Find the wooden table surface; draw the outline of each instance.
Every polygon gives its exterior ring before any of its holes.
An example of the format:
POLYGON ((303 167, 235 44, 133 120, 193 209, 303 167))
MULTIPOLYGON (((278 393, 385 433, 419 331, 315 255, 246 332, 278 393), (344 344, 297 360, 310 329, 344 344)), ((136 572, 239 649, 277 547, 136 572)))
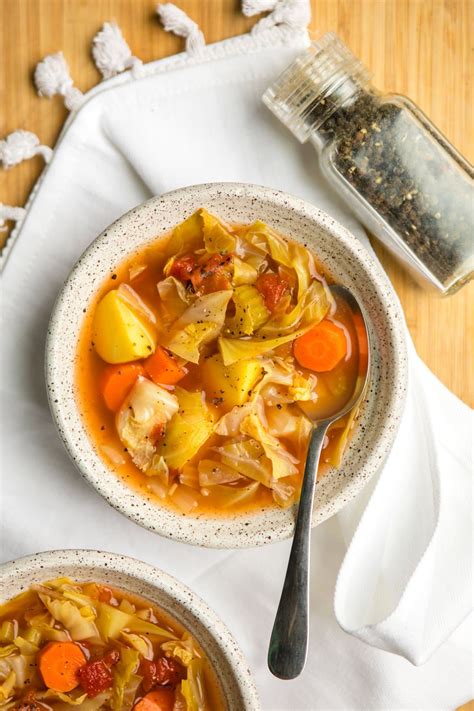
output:
MULTIPOLYGON (((473 108, 472 95, 474 62, 469 63, 474 33, 474 0, 313 0, 312 35, 316 38, 329 30, 335 30, 373 72, 375 85, 383 90, 406 93, 427 113, 460 151, 472 161, 474 156, 473 108)), ((163 31, 154 13, 155 0, 0 0, 0 138, 18 128, 32 129, 45 144, 53 145, 67 113, 61 99, 45 100, 36 95, 31 78, 36 62, 47 54, 62 50, 67 58, 76 86, 85 91, 97 83, 100 77, 90 57, 90 41, 103 22, 112 18, 118 22, 134 54, 147 61, 181 51, 183 41, 163 31)), ((419 287, 382 248, 376 248, 400 297, 411 333, 420 356, 447 387, 469 404, 474 406, 474 380, 471 373, 474 356, 474 282, 448 299, 441 299, 419 287)), ((209 43, 247 31, 256 20, 242 16, 238 0, 178 0, 178 4, 198 22, 209 43)), ((0 171, 0 203, 23 205, 42 167, 42 158, 36 158, 8 171, 0 171)))
MULTIPOLYGON (((474 156, 473 107, 473 74, 474 0, 312 0, 313 14, 311 29, 314 39, 330 30, 336 31, 373 72, 375 84, 382 90, 406 93, 424 110, 462 153, 472 162, 474 156)), ((154 14, 156 0, 0 0, 0 138, 19 127, 37 132, 43 143, 53 145, 66 115, 61 99, 45 100, 37 97, 30 77, 36 64, 46 54, 62 50, 67 58, 75 85, 86 91, 101 79, 90 57, 90 41, 103 22, 112 18, 118 22, 134 54, 146 62, 181 50, 183 41, 163 31, 154 14)), ((421 357, 444 383, 468 404, 474 406, 474 380, 472 376, 474 333, 473 282, 452 297, 442 300, 416 286, 391 257, 378 247, 379 254, 400 297, 411 333, 421 357)), ((178 0, 178 4, 198 22, 209 43, 246 32, 256 20, 242 17, 238 0, 178 0)), ((8 171, 0 171, 0 203, 23 205, 42 167, 42 159, 36 158, 8 171)), ((474 711, 474 703, 462 708, 474 711)))

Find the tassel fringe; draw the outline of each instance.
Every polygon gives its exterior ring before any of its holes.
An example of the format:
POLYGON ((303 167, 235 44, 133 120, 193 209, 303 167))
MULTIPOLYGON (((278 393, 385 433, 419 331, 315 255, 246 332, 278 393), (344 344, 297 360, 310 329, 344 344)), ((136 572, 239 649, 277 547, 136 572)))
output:
POLYGON ((131 69, 134 76, 138 75, 143 65, 141 60, 133 56, 129 47, 122 34, 121 30, 115 22, 107 22, 95 36, 92 45, 92 55, 95 63, 102 75, 104 79, 108 79, 125 70, 131 69))
POLYGON ((36 67, 34 75, 34 80, 40 96, 50 98, 58 94, 63 96, 67 108, 72 111, 77 110, 85 97, 74 85, 69 73, 69 68, 64 57, 62 51, 55 54, 46 56, 36 67))
POLYGON ((25 216, 26 212, 24 208, 20 207, 16 207, 5 205, 0 202, 0 231, 5 231, 7 227, 5 223, 7 221, 12 221, 21 222, 25 216))
POLYGON ((156 11, 159 16, 165 30, 171 32, 176 35, 186 39, 185 50, 191 55, 198 54, 205 45, 205 38, 198 25, 190 17, 174 4, 169 2, 158 5, 156 11))
POLYGON ((245 16, 250 17, 260 13, 273 11, 276 7, 280 0, 242 0, 242 12, 245 16))
POLYGON ((46 163, 49 163, 52 156, 52 149, 47 146, 41 145, 39 139, 34 133, 20 129, 8 135, 5 139, 0 141, 0 161, 6 170, 18 164, 37 155, 42 155, 46 163))
POLYGON ((243 0, 242 5, 242 13, 247 16, 252 16, 261 12, 271 11, 269 15, 258 21, 251 31, 252 34, 258 34, 274 27, 283 25, 293 29, 301 29, 305 27, 309 24, 311 17, 311 12, 309 0, 243 0))
MULTIPOLYGON (((105 23, 93 40, 92 49, 93 60, 105 80, 129 68, 135 76, 139 75, 143 66, 142 61, 133 55, 117 23, 105 23)), ((267 16, 258 21, 252 29, 252 34, 258 34, 276 26, 281 25, 296 29, 304 28, 309 22, 311 14, 309 0, 242 0, 242 11, 245 16, 250 17, 263 12, 269 12, 267 16)), ((56 95, 63 95, 65 106, 71 111, 77 110, 84 101, 84 94, 75 87, 69 72, 69 68, 62 52, 47 56, 37 64, 34 74, 34 80, 39 96, 50 98, 56 95)), ((198 55, 205 45, 205 38, 197 23, 172 2, 165 2, 158 5, 156 10, 165 30, 185 39, 185 49, 191 55, 198 55)), ((42 155, 46 163, 50 161, 52 154, 52 149, 41 144, 37 136, 29 131, 17 130, 0 142, 0 160, 6 170, 36 155, 42 155)), ((0 231, 7 230, 6 221, 22 222, 26 214, 25 208, 0 204, 0 231)))

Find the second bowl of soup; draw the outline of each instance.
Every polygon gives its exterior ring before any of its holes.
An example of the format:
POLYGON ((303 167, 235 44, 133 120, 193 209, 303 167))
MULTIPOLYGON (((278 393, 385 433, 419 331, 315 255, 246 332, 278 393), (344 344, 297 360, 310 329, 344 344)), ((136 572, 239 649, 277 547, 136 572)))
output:
POLYGON ((260 708, 255 687, 247 665, 236 643, 217 616, 191 591, 178 581, 152 566, 124 556, 96 551, 69 550, 41 553, 0 566, 0 707, 14 711, 64 711, 75 706, 87 711, 214 711, 256 711, 260 708))
POLYGON ((392 443, 403 403, 405 384, 405 348, 399 308, 382 271, 347 231, 316 209, 294 198, 257 186, 213 185, 192 187, 154 199, 124 216, 95 241, 75 267, 59 298, 52 318, 47 350, 47 378, 53 414, 68 449, 82 473, 117 508, 147 527, 179 540, 222 547, 257 544, 285 537, 291 533, 311 427, 306 411, 320 418, 346 400, 354 381, 360 356, 349 309, 331 296, 329 286, 335 282, 349 287, 364 307, 370 321, 374 364, 370 390, 360 412, 353 411, 330 430, 323 453, 315 504, 315 523, 338 510, 379 467, 392 443))

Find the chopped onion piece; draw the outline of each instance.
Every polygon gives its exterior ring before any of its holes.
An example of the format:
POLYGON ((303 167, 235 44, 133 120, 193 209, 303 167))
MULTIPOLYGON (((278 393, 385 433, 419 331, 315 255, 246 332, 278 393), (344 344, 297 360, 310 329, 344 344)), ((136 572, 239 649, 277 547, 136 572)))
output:
POLYGON ((168 487, 164 484, 162 480, 157 477, 151 477, 149 482, 147 484, 147 489, 151 491, 155 494, 161 499, 165 499, 168 493, 168 487))
POLYGON ((200 480, 199 476, 198 471, 195 466, 187 463, 183 466, 179 476, 180 483, 194 489, 199 489, 200 484, 200 480))
POLYGON ((243 477, 234 469, 216 461, 205 459, 200 461, 198 466, 199 474, 199 483, 201 487, 205 487, 220 484, 224 484, 237 481, 243 477))
POLYGON ((125 464, 126 460, 121 450, 119 450, 112 446, 108 445, 102 445, 100 449, 111 462, 117 466, 125 464))
POLYGON ((295 502, 296 496, 296 488, 292 484, 284 483, 282 480, 274 482, 272 487, 273 491, 272 493, 274 501, 282 508, 286 508, 290 506, 295 502))
POLYGON ((129 275, 130 281, 134 280, 136 278, 148 268, 147 264, 141 264, 135 264, 130 267, 129 271, 129 275))
POLYGON ((175 504, 183 513, 187 514, 197 507, 199 502, 197 492, 186 486, 180 484, 176 489, 171 496, 172 500, 175 504))

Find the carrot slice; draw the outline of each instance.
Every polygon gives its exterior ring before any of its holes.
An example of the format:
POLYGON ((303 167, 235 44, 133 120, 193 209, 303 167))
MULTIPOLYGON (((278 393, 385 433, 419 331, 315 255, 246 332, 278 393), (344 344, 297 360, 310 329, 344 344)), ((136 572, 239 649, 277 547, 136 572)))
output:
POLYGON ((186 374, 185 370, 179 366, 174 357, 163 348, 161 346, 157 346, 155 353, 144 361, 144 365, 148 374, 156 384, 162 384, 173 385, 180 381, 186 374))
POLYGON ((73 642, 51 642, 41 651, 39 659, 39 668, 44 682, 47 687, 61 692, 68 692, 79 686, 78 670, 85 665, 87 661, 84 654, 78 645, 73 642))
POLYGON ((115 412, 119 409, 131 389, 140 375, 145 375, 145 371, 143 367, 136 363, 126 363, 124 364, 110 365, 106 367, 102 375, 101 382, 101 390, 107 408, 115 412))
POLYGON ((175 700, 175 694, 174 690, 166 688, 153 691, 147 694, 133 707, 135 711, 173 711, 175 700))
POLYGON ((326 372, 331 370, 345 357, 347 350, 347 344, 345 335, 343 330, 327 319, 324 319, 312 329, 295 340, 293 350, 295 357, 302 366, 317 372, 326 372))

